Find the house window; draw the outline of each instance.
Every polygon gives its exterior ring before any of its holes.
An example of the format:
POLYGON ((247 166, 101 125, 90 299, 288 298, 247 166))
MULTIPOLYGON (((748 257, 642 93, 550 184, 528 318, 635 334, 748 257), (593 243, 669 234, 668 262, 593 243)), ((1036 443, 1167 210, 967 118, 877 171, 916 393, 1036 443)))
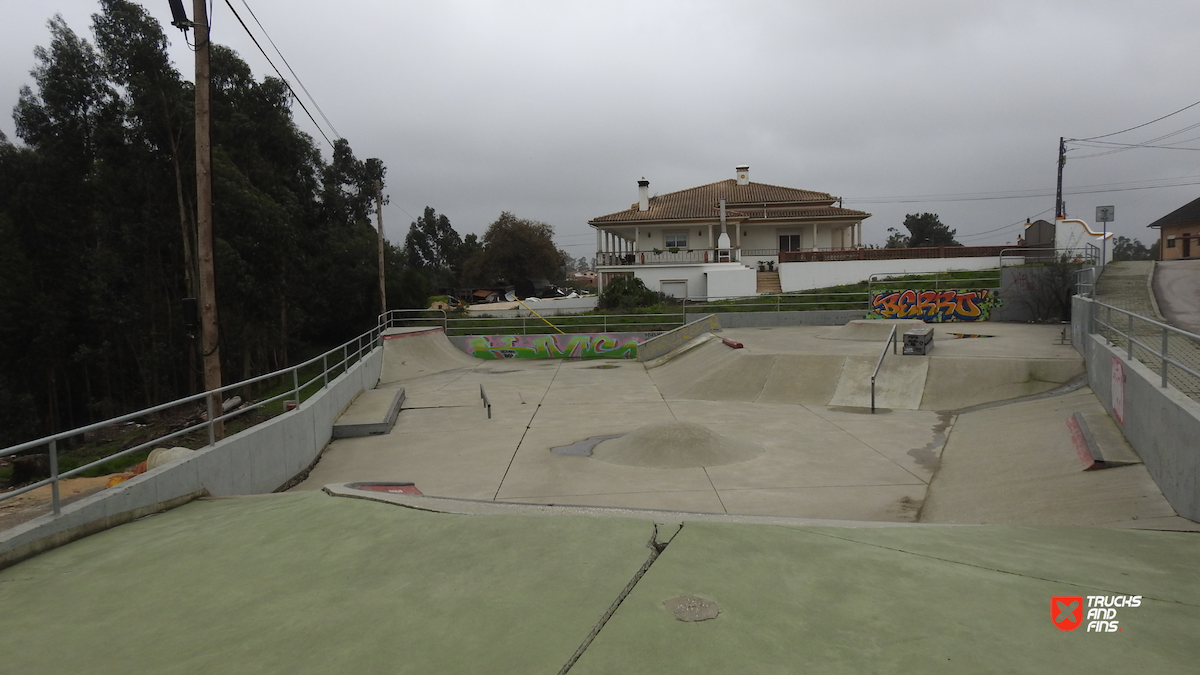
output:
POLYGON ((798 234, 783 234, 779 235, 779 250, 784 252, 797 251, 801 251, 801 235, 797 233, 798 234))
POLYGON ((1175 246, 1176 240, 1175 236, 1169 236, 1167 239, 1167 248, 1174 248, 1175 246))
POLYGON ((664 233, 664 244, 666 248, 687 248, 687 236, 686 232, 673 232, 671 233, 664 233))

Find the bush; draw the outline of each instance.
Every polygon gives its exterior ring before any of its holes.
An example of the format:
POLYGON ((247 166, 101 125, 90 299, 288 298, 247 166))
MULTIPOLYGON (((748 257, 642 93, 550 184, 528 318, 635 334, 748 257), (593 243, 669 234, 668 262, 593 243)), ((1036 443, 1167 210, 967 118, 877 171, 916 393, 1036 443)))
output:
POLYGON ((640 278, 632 276, 623 276, 612 279, 604 288, 598 303, 600 309, 632 309, 657 305, 661 300, 660 294, 648 289, 640 278))

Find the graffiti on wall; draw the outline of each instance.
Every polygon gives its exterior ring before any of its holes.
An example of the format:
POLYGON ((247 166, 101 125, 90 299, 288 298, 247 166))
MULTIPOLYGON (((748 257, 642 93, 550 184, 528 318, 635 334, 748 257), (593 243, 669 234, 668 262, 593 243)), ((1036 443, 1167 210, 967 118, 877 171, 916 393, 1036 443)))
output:
POLYGON ((932 323, 988 320, 992 309, 1000 305, 1001 299, 989 289, 967 291, 957 290, 912 290, 879 292, 872 297, 869 318, 892 319, 918 319, 932 323))
POLYGON ((466 342, 467 354, 483 359, 544 358, 585 359, 604 358, 637 358, 639 340, 635 337, 621 337, 603 333, 582 334, 473 336, 466 342))

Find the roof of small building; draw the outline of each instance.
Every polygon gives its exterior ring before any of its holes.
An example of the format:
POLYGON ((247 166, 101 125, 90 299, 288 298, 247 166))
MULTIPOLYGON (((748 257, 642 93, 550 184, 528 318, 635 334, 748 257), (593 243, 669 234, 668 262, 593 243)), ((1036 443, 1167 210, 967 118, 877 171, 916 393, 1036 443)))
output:
POLYGON ((753 219, 766 217, 771 218, 804 218, 827 217, 867 218, 870 213, 833 206, 837 198, 827 193, 751 182, 745 185, 738 185, 736 179, 728 179, 719 182, 651 197, 648 211, 639 211, 637 202, 628 209, 592 219, 589 223, 593 224, 638 221, 705 219, 719 217, 719 199, 725 198, 727 216, 731 218, 753 219))
POLYGON ((1194 200, 1157 220, 1147 226, 1150 228, 1158 228, 1175 225, 1196 223, 1200 222, 1200 197, 1194 200))

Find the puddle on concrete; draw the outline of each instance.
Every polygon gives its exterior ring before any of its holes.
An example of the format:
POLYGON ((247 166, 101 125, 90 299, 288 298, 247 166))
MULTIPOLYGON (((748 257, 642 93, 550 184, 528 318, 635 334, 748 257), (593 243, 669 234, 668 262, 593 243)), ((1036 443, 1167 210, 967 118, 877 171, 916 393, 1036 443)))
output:
POLYGON ((931 471, 936 470, 940 462, 940 449, 946 442, 946 430, 954 420, 954 413, 947 411, 938 411, 938 423, 932 426, 933 438, 925 447, 912 449, 907 452, 920 466, 931 471))
POLYGON ((590 437, 584 440, 578 441, 569 445, 551 448, 551 452, 560 455, 591 457, 594 447, 605 440, 620 438, 624 434, 617 434, 615 435, 605 435, 590 437))
MULTIPOLYGON (((870 407, 847 406, 829 406, 828 410, 840 412, 871 415, 872 411, 870 407)), ((876 406, 874 414, 884 414, 891 413, 893 410, 876 406)))
POLYGON ((613 369, 622 367, 618 365, 606 364, 602 364, 604 365, 599 365, 586 367, 586 369, 613 369))

